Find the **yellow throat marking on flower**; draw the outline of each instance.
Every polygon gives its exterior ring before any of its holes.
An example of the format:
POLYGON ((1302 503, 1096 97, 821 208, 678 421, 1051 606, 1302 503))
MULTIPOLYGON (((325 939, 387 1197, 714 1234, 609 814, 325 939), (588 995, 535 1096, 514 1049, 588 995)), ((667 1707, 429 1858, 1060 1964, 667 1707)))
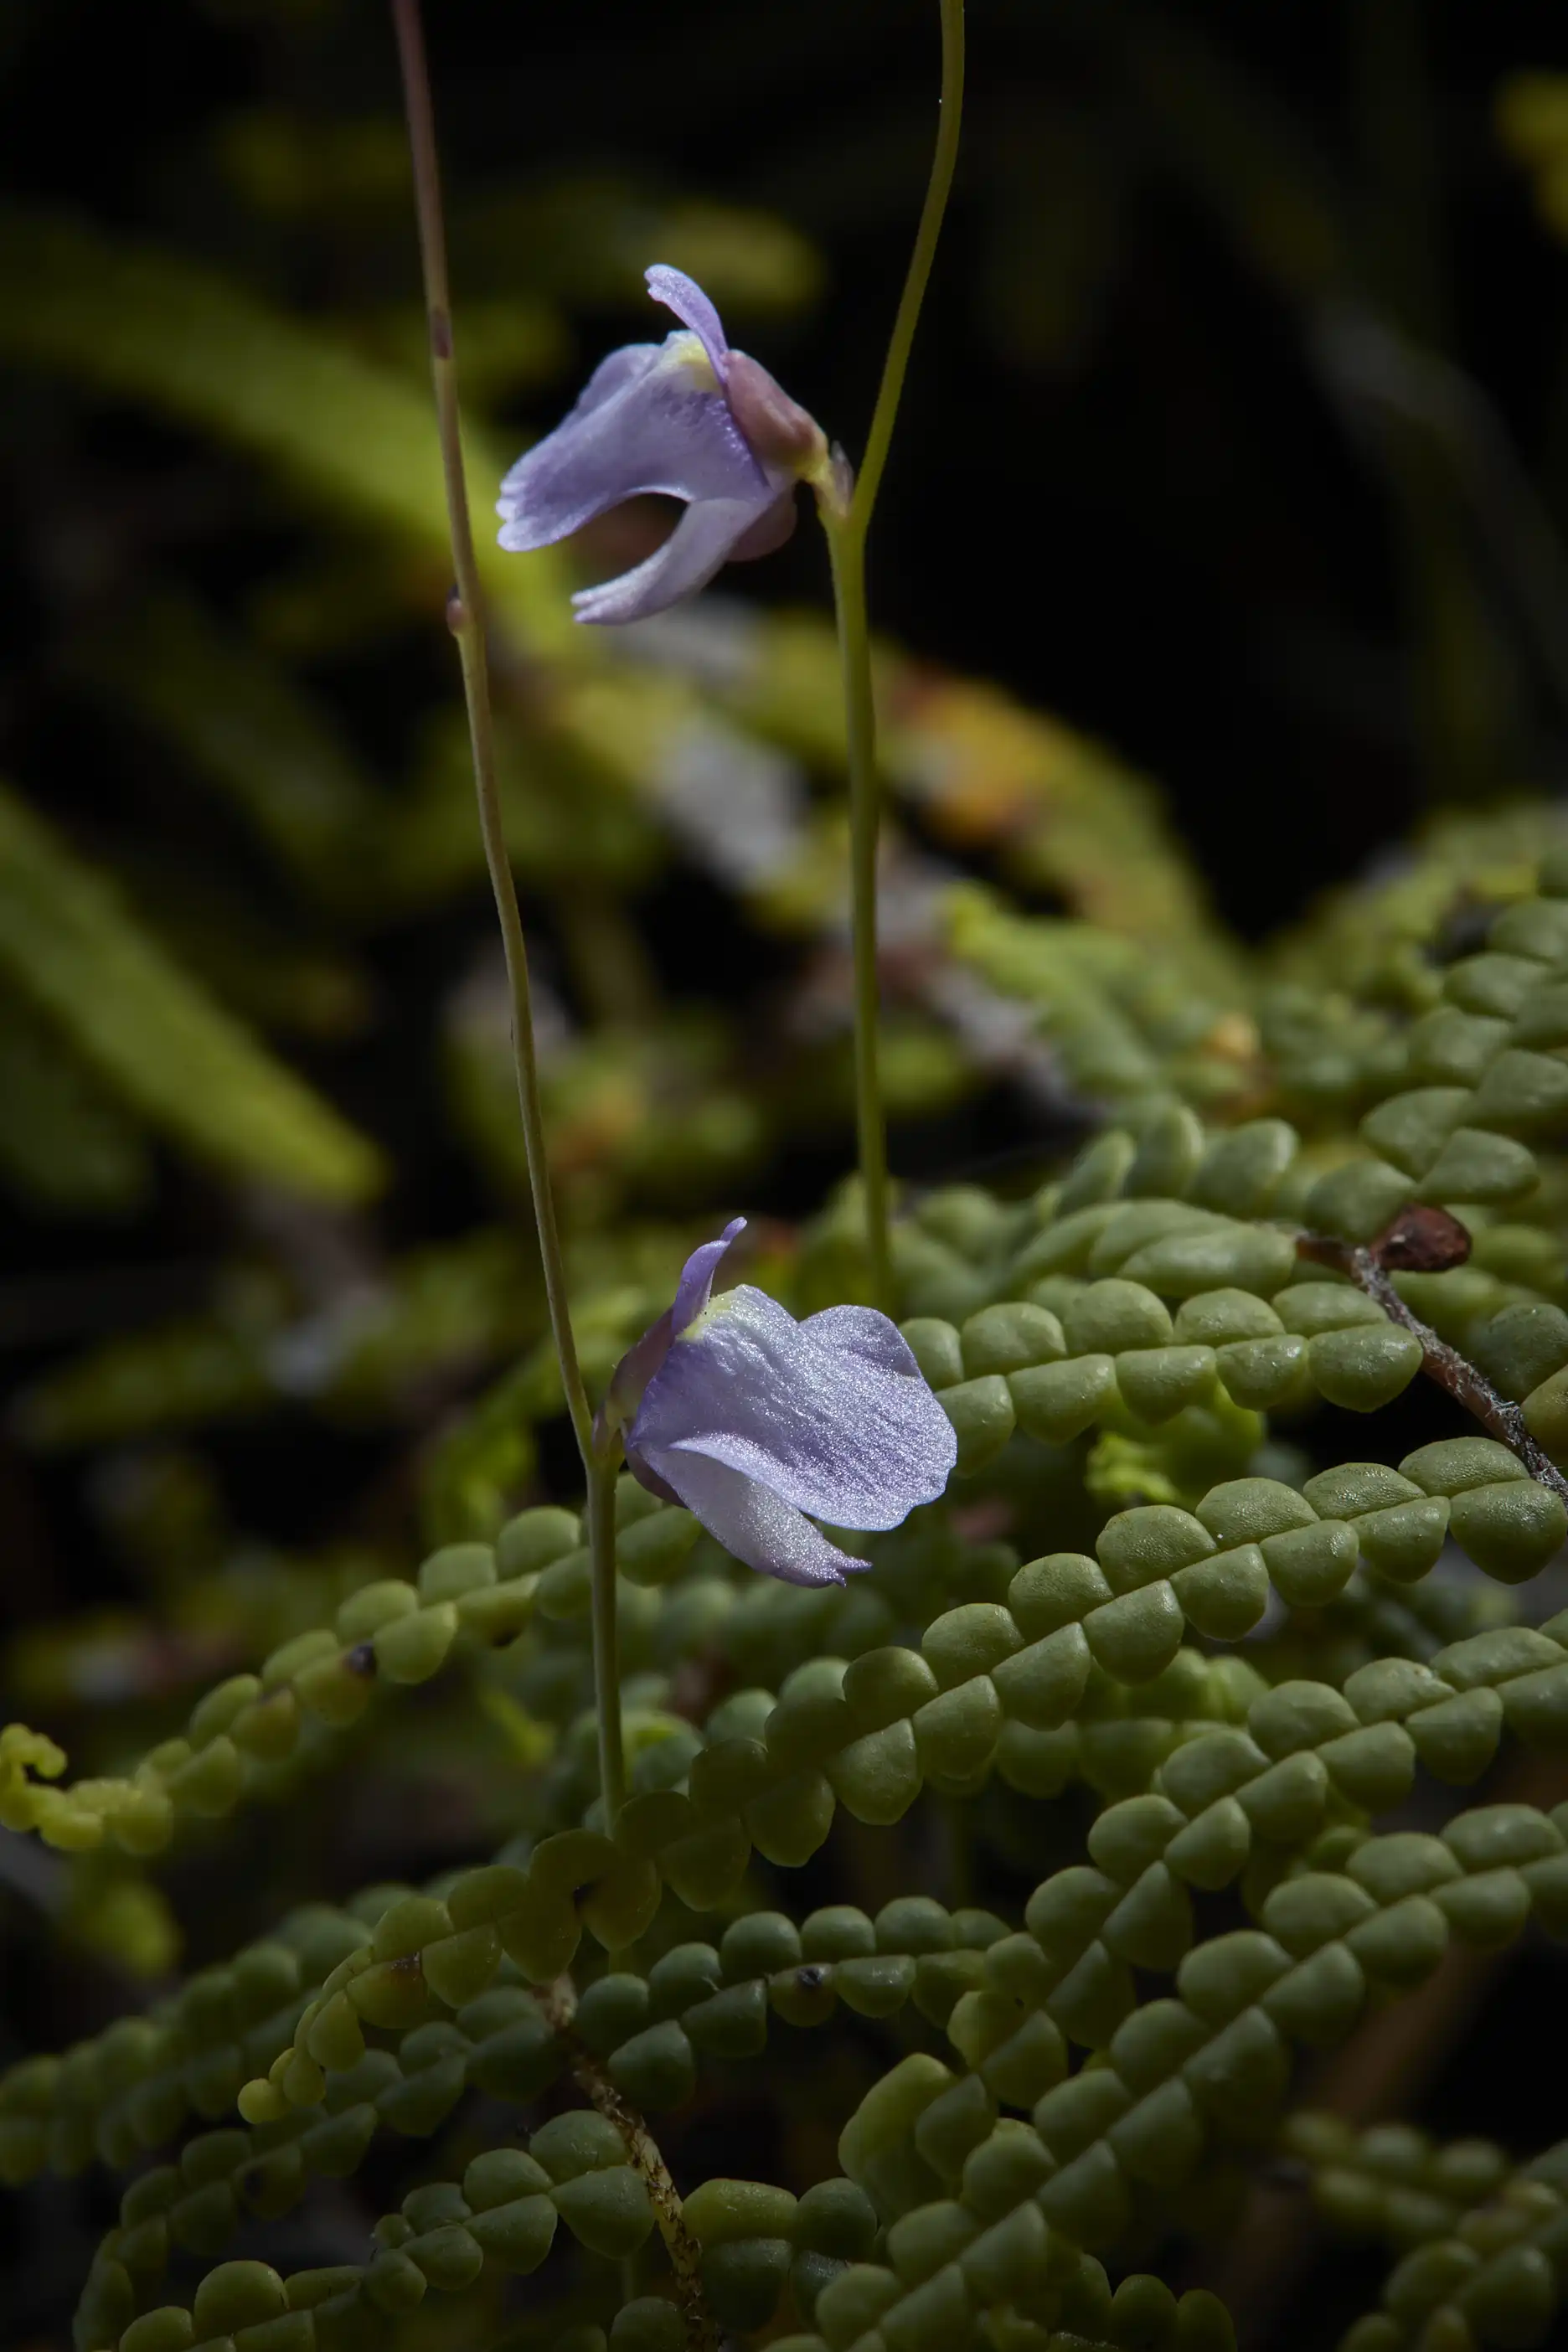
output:
POLYGON ((718 393, 722 390, 707 352, 700 338, 690 331, 680 331, 667 340, 668 362, 689 373, 700 391, 718 393))
POLYGON ((674 1343, 691 1340, 703 1335, 714 1321, 732 1311, 739 1303, 732 1292, 725 1292, 713 1297, 692 1321, 675 1336, 674 1343))

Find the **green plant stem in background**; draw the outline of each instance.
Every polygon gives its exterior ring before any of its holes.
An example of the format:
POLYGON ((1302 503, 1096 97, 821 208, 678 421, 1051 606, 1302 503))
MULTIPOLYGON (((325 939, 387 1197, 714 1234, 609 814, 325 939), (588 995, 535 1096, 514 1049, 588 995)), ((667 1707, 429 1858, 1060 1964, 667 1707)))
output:
POLYGON ((625 1795, 616 1654, 614 1541, 614 1472, 596 1454, 590 1407, 577 1357, 548 1162, 539 1082, 526 943, 501 815, 488 675, 485 616, 465 484, 441 193, 429 84, 418 0, 391 0, 407 112, 439 437, 449 519, 456 584, 447 614, 459 652, 469 727, 481 835, 503 942, 511 1001, 511 1033, 526 1155, 552 1329, 567 1404, 586 1480, 593 1570, 594 1641, 602 1789, 612 1826, 625 1795))
POLYGON ((876 769, 876 728, 865 588, 865 534, 853 529, 851 519, 825 518, 831 563, 840 663, 844 685, 851 830, 851 912, 854 1000, 854 1046, 857 1129, 872 1296, 884 1311, 891 1305, 889 1242, 889 1190, 886 1127, 878 1067, 879 1001, 877 916, 879 790, 876 769))
POLYGON ((615 1547, 616 1462, 620 1452, 619 1444, 595 1455, 587 1468, 587 1523, 593 1570, 592 1601, 592 1641, 595 1691, 598 1700, 598 1749, 601 1788, 606 1816, 606 1829, 612 1832, 625 1801, 625 1768, 619 1689, 615 1547))
POLYGON ((964 72, 964 0, 941 0, 942 65, 938 136, 916 241, 889 342, 865 454, 850 505, 849 527, 864 538, 873 510, 888 452, 918 320, 933 262, 955 169, 961 131, 964 72))
POLYGON ((961 129, 964 63, 964 0, 942 0, 942 71, 938 137, 915 245, 891 335, 859 477, 847 504, 836 504, 829 489, 819 490, 818 508, 829 545, 844 692, 851 820, 851 898, 855 1002, 857 1129, 873 1297, 884 1309, 891 1306, 886 1125, 879 1084, 877 884, 880 799, 876 763, 876 721, 865 587, 866 542, 920 314, 953 178, 961 129))

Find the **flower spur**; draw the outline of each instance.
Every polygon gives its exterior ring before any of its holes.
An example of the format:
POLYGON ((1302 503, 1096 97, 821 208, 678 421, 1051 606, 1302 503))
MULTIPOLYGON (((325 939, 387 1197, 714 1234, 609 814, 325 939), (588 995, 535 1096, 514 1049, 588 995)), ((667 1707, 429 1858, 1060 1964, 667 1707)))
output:
POLYGON ((642 492, 679 498, 687 508, 671 535, 654 554, 622 576, 573 596, 579 621, 616 625, 647 617, 698 592, 726 562, 762 556, 782 545, 795 526, 795 490, 800 481, 828 482, 832 467, 823 432, 757 362, 728 346, 718 312, 701 289, 678 269, 658 264, 645 272, 649 292, 683 322, 662 344, 627 344, 601 361, 566 419, 511 467, 501 485, 500 545, 511 551, 531 551, 563 539, 605 511, 642 492))
POLYGON ((837 1526, 878 1531, 899 1526, 912 1508, 941 1496, 954 1465, 957 1446, 952 1426, 895 1325, 875 1309, 847 1304, 798 1321, 764 1292, 743 1283, 714 1297, 711 1286, 720 1263, 746 1222, 738 1218, 688 1259, 672 1305, 624 1358, 612 1381, 602 1422, 621 1430, 632 1474, 651 1491, 685 1505, 733 1556, 752 1568, 800 1585, 837 1583, 871 1564, 830 1544, 806 1513, 837 1526))

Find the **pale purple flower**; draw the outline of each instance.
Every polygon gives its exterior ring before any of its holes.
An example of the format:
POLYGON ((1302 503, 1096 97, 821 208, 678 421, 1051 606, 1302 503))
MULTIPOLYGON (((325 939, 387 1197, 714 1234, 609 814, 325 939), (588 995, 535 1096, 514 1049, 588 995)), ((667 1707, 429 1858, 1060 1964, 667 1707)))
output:
POLYGON ((895 1528, 914 1507, 940 1497, 956 1460, 954 1432, 895 1326, 877 1310, 847 1304, 797 1321, 763 1291, 742 1283, 713 1298, 710 1288, 721 1260, 746 1222, 739 1218, 687 1260, 673 1305, 624 1358, 612 1383, 606 1415, 623 1428, 628 1465, 643 1485, 668 1500, 684 1503, 732 1556, 757 1570, 803 1586, 837 1583, 871 1563, 838 1550, 805 1514, 840 1527, 875 1530, 895 1528))
POLYGON ((661 611, 704 587, 725 562, 768 554, 795 529, 795 489, 828 462, 824 435, 759 363, 728 346, 717 310, 696 283, 677 269, 658 264, 645 272, 650 293, 683 322, 663 343, 625 345, 600 362, 567 418, 512 467, 501 487, 500 545, 523 552, 555 542, 636 494, 657 491, 686 501, 686 512, 658 552, 626 574, 573 596, 579 621, 625 624, 661 611))

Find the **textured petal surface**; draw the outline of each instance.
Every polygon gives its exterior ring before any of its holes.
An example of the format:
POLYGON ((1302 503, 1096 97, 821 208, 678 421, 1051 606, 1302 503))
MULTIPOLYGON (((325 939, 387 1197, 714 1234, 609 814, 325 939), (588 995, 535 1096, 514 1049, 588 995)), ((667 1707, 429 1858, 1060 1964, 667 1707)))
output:
POLYGON ((858 1305, 839 1305, 818 1312, 802 1320, 800 1330, 814 1339, 863 1358, 889 1371, 921 1378, 914 1354, 891 1319, 876 1309, 858 1305))
MULTIPOLYGON (((558 431, 584 419, 613 397, 648 375, 657 367, 665 352, 667 341, 637 343, 620 347, 607 354, 595 369, 558 431)), ((528 453, 510 470, 501 486, 503 496, 533 453, 528 453)))
POLYGON ((628 1442, 662 1458, 697 1453, 762 1483, 784 1500, 839 1526, 876 1529, 898 1526, 911 1509, 942 1495, 957 1454, 952 1428, 893 1327, 869 1309, 836 1308, 800 1326, 781 1306, 750 1285, 723 1294, 675 1343, 647 1391, 628 1442))
POLYGON ((653 1475, 672 1489, 731 1556, 755 1570, 800 1585, 839 1584, 850 1572, 867 1570, 871 1563, 839 1551, 807 1518, 777 1494, 721 1462, 686 1451, 641 1450, 641 1459, 653 1475))
POLYGON ((659 492, 686 500, 731 503, 743 516, 731 534, 731 542, 772 503, 783 484, 755 458, 742 435, 695 335, 677 332, 661 346, 628 346, 603 362, 568 417, 508 471, 498 505, 502 547, 521 552, 552 543, 637 493, 659 492))
POLYGON ((693 279, 669 265, 653 265, 645 271, 645 280, 651 297, 675 313, 683 325, 698 335, 721 383, 726 378, 729 348, 716 307, 693 279))
POLYGON ((732 1219, 717 1240, 701 1244, 686 1261, 670 1313, 671 1333, 679 1333, 688 1328, 709 1305, 712 1283, 718 1268, 731 1244, 745 1228, 745 1218, 732 1219))
POLYGON ((773 493, 765 485, 760 500, 707 499, 689 505, 670 536, 654 554, 627 572, 572 597, 575 618, 584 623, 619 624, 647 618, 696 593, 711 580, 765 509, 773 493))

